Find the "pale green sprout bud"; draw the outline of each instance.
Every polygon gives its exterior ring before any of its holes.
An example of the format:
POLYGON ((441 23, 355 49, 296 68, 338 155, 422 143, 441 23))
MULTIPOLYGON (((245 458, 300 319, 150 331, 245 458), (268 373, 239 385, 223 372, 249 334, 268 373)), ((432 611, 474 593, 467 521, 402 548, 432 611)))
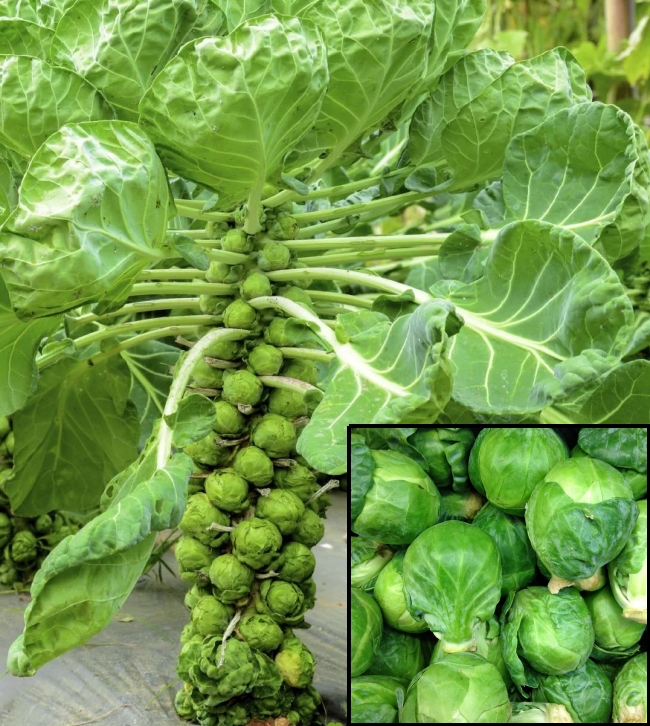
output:
POLYGON ((199 308, 202 313, 208 315, 219 315, 223 313, 229 302, 228 298, 218 296, 202 295, 199 298, 199 308))
POLYGON ((198 573, 204 570, 206 573, 214 557, 212 549, 192 537, 185 536, 175 545, 175 553, 177 558, 182 579, 187 582, 194 583, 197 581, 198 573))
POLYGON ((303 544, 307 547, 314 547, 320 542, 324 535, 324 524, 321 517, 317 513, 311 509, 306 509, 304 513, 291 536, 292 540, 303 544))
POLYGON ((288 286, 279 290, 277 294, 287 299, 300 304, 310 309, 312 308, 312 300, 308 293, 299 287, 295 286, 288 286))
POLYGON ((191 619, 198 633, 204 637, 211 636, 220 636, 225 632, 234 613, 234 609, 230 606, 226 605, 213 596, 208 595, 202 598, 197 604, 192 611, 191 619))
POLYGON ((307 415, 308 410, 304 400, 304 396, 301 392, 282 388, 277 388, 272 390, 269 396, 267 404, 269 412, 283 416, 288 419, 292 419, 307 415))
POLYGON ((205 356, 223 360, 230 361, 241 357, 242 345, 240 341, 219 339, 209 345, 205 352, 205 356))
POLYGON ((268 652, 276 650, 281 644, 284 638, 284 634, 280 626, 269 615, 250 615, 242 618, 238 628, 239 632, 244 639, 251 647, 264 652, 268 652))
POLYGON ((3 547, 10 541, 12 533, 12 523, 10 517, 4 513, 0 511, 0 547, 3 547))
POLYGON ((196 365, 192 372, 192 382, 195 387, 211 389, 217 389, 221 388, 223 380, 223 370, 215 368, 202 359, 196 365))
POLYGON ((263 580, 260 586, 260 596, 256 604, 258 612, 269 615, 275 619, 278 623, 293 626, 302 624, 304 620, 304 614, 306 610, 304 594, 297 584, 276 580, 263 580))
POLYGON ((225 448, 217 445, 214 435, 211 434, 203 438, 184 447, 184 452, 197 463, 206 466, 211 466, 216 467, 228 457, 228 453, 225 448))
POLYGON ((236 472, 249 482, 259 487, 268 485, 273 480, 274 472, 273 464, 269 457, 260 448, 253 446, 248 446, 239 450, 236 455, 233 465, 236 472))
POLYGON ((301 464, 297 464, 288 468, 278 468, 274 475, 274 481, 279 488, 290 490, 305 502, 318 490, 318 486, 316 476, 309 468, 301 464))
POLYGON ((253 517, 239 523, 231 534, 234 555, 242 562, 255 569, 260 569, 267 566, 274 559, 282 544, 282 537, 275 525, 266 520, 253 517))
POLYGON ((272 286, 268 277, 264 274, 260 272, 252 272, 246 277, 241 286, 240 291, 241 295, 244 300, 249 300, 258 297, 268 296, 272 295, 272 286))
POLYGON ((222 239, 222 250, 243 254, 247 254, 251 252, 253 248, 253 239, 246 235, 244 231, 239 229, 235 229, 229 231, 222 239))
POLYGON ((184 601, 185 606, 191 611, 203 597, 211 594, 210 591, 199 583, 195 583, 188 591, 185 596, 184 601))
POLYGON ((282 375, 284 376, 301 380, 313 386, 317 386, 318 380, 318 371, 315 363, 311 361, 302 359, 292 359, 283 367, 282 375))
POLYGON ((258 376, 274 376, 278 374, 282 367, 283 363, 283 356, 280 350, 276 347, 265 344, 260 344, 253 348, 248 357, 248 364, 258 376))
POLYGON ((214 560, 209 571, 209 576, 214 588, 214 595, 224 603, 233 603, 249 594, 253 585, 255 578, 254 570, 239 560, 232 554, 224 554, 214 560))
POLYGON ((225 401, 219 400, 214 403, 216 417, 213 426, 213 430, 224 435, 236 435, 241 433, 246 427, 246 418, 235 406, 225 401))
POLYGON ((229 512, 240 513, 249 508, 250 502, 248 498, 249 490, 248 482, 233 469, 221 469, 210 474, 205 481, 205 491, 211 502, 220 509, 229 512))
POLYGON ((314 571, 316 563, 314 555, 308 547, 296 541, 292 541, 283 546, 278 557, 272 564, 271 569, 278 574, 279 579, 288 582, 301 583, 310 578, 314 571))
POLYGON ((275 660, 285 683, 289 686, 295 688, 303 688, 312 683, 315 667, 315 661, 313 656, 300 639, 294 637, 292 638, 286 638, 282 645, 280 652, 276 655, 275 660))
POLYGON ((231 524, 228 516, 212 505, 206 494, 198 493, 189 498, 185 512, 179 526, 183 533, 193 537, 203 544, 213 547, 217 547, 229 538, 228 531, 211 530, 210 525, 215 524, 227 527, 231 524))
POLYGON ((243 273, 243 265, 229 265, 225 263, 212 261, 205 276, 207 281, 211 283, 233 284, 241 280, 243 273))
POLYGON ((228 305, 223 314, 223 321, 225 326, 231 328, 239 328, 249 330, 253 329, 256 325, 258 316, 256 310, 243 300, 238 299, 228 305))
POLYGON ((253 431, 253 443, 258 447, 262 449, 272 458, 284 458, 289 456, 295 447, 297 438, 295 429, 293 425, 288 419, 276 414, 266 414, 259 421, 253 431))
POLYGON ((256 507, 256 516, 274 523, 283 536, 293 533, 305 511, 305 507, 302 501, 292 492, 288 490, 274 489, 269 492, 268 496, 259 496, 256 507))
POLYGON ((10 558, 18 569, 25 569, 33 563, 38 554, 38 545, 37 540, 34 534, 28 530, 24 530, 16 533, 10 545, 10 558))
POLYGON ((288 268, 291 260, 291 254, 289 248, 279 242, 267 242, 261 251, 258 258, 258 264, 261 270, 266 271, 274 271, 288 268))
POLYGON ((255 375, 249 371, 245 370, 239 370, 232 372, 228 372, 224 377, 222 394, 222 398, 226 401, 234 405, 244 405, 255 406, 261 399, 264 389, 263 385, 255 375))

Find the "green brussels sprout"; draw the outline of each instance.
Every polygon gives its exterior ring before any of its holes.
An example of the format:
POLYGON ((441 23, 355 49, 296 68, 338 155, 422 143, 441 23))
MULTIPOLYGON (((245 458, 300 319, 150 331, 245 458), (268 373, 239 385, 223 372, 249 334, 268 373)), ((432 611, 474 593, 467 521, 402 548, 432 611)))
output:
POLYGON ((35 536, 30 530, 23 530, 15 534, 10 546, 10 556, 17 569, 25 569, 31 566, 34 562, 38 555, 38 544, 35 536))
POLYGON ((78 531, 79 527, 74 525, 69 525, 61 523, 62 524, 55 524, 53 531, 45 535, 44 538, 49 549, 53 549, 69 536, 73 535, 78 531))
POLYGON ((267 403, 267 408, 270 413, 281 415, 288 419, 292 419, 307 415, 308 410, 304 400, 304 394, 298 391, 281 388, 274 388, 270 394, 267 403))
POLYGON ((265 414, 257 423, 253 430, 252 435, 253 443, 258 447, 264 450, 270 458, 284 458, 289 456, 295 447, 297 438, 295 429, 293 425, 288 419, 276 414, 265 414))
POLYGON ((253 348, 248 357, 248 364, 258 376, 274 376, 278 374, 282 367, 283 361, 283 356, 280 350, 276 347, 265 344, 260 344, 253 348))
POLYGON ((243 265, 229 265, 225 263, 213 261, 205 275, 207 281, 211 283, 233 284, 239 282, 243 274, 243 265))
POLYGON ((269 457, 260 448, 253 446, 246 446, 238 451, 235 457, 233 465, 235 471, 248 481, 257 486, 266 486, 273 480, 274 472, 273 464, 269 457))
POLYGON ((284 639, 284 634, 281 628, 271 616, 255 614, 247 616, 242 619, 239 625, 238 632, 251 647, 264 652, 274 651, 280 646, 284 639))
POLYGON ((228 305, 223 314, 223 320, 225 327, 232 328, 239 328, 248 330, 252 330, 257 323, 258 317, 256 310, 243 300, 237 299, 228 305))
POLYGON ((195 583, 187 592, 184 599, 185 606, 191 611, 203 597, 212 594, 211 591, 200 583, 195 583))
POLYGON ((274 478, 275 483, 278 488, 290 490, 305 502, 318 490, 318 486, 316 476, 309 468, 301 464, 297 464, 288 468, 279 468, 275 471, 274 478))
POLYGON ((192 382, 195 387, 204 388, 221 388, 223 380, 223 370, 215 368, 205 361, 202 358, 195 366, 192 372, 192 382))
POLYGON ((194 624, 190 620, 183 628, 179 639, 181 644, 184 644, 194 639, 200 638, 202 641, 203 637, 198 632, 194 624))
POLYGON ((249 490, 248 482, 233 469, 221 469, 210 474, 205 481, 205 491, 210 501, 220 509, 230 512, 239 513, 249 508, 250 502, 248 498, 249 490))
POLYGON ((278 623, 293 626, 303 624, 306 608, 304 595, 298 584, 275 580, 263 580, 260 586, 260 596, 256 604, 258 612, 269 615, 275 619, 278 623))
POLYGON ((281 296, 291 301, 302 305, 312 310, 312 300, 309 294, 301 288, 296 286, 286 286, 277 291, 277 295, 281 296))
POLYGON ((281 243, 272 241, 265 244, 258 256, 258 265, 261 270, 266 272, 279 270, 288 268, 291 260, 291 253, 288 247, 281 243))
POLYGON ((213 342, 208 346, 205 352, 206 356, 222 360, 231 361, 241 357, 242 347, 241 341, 220 339, 213 342))
POLYGON ((312 683, 315 667, 315 661, 313 656, 300 639, 294 637, 285 639, 281 647, 280 651, 275 657, 275 661, 282 676, 283 680, 288 686, 296 688, 303 688, 312 683))
POLYGON ((203 544, 213 547, 217 547, 222 543, 227 540, 229 536, 228 532, 210 529, 211 525, 215 524, 227 527, 231 524, 229 517, 214 506, 210 501, 207 495, 203 493, 197 493, 188 499, 187 506, 179 526, 183 533, 193 537, 203 544))
POLYGON ((249 254, 253 249, 253 241, 242 229, 230 229, 221 240, 221 246, 223 250, 241 254, 249 254))
POLYGON ((10 540, 12 535, 12 531, 13 531, 11 518, 3 512, 0 512, 0 548, 5 546, 10 540))
POLYGON ((269 492, 268 496, 259 496, 256 507, 256 516, 271 521, 276 526, 284 537, 294 532, 305 510, 305 506, 298 496, 289 490, 274 489, 269 492))
POLYGON ((34 525, 34 529, 36 533, 42 535, 48 533, 53 527, 54 523, 52 517, 48 514, 43 514, 36 518, 34 525))
POLYGON ((322 493, 317 497, 310 502, 306 506, 311 509, 319 515, 324 515, 326 511, 331 505, 331 500, 330 496, 326 493, 322 493))
MULTIPOLYGON (((312 723, 315 714, 322 705, 322 699, 319 693, 312 685, 300 691, 297 692, 293 704, 293 708, 299 715, 300 723, 312 723)), ((335 722, 329 721, 326 726, 342 726, 341 722, 335 722)))
POLYGON ((240 288, 240 294, 244 300, 248 300, 260 297, 273 295, 272 285, 268 277, 260 272, 256 271, 250 273, 244 280, 240 288))
POLYGON ((10 587, 20 580, 20 575, 14 565, 10 561, 6 561, 0 564, 0 586, 6 587, 10 587))
POLYGON ((185 536, 175 545, 175 553, 179 566, 181 577, 185 582, 196 583, 198 579, 198 574, 201 570, 207 572, 214 557, 213 550, 193 537, 185 536))
POLYGON ((295 217, 290 212, 280 212, 267 229, 269 237, 275 240, 290 240, 297 239, 300 231, 300 227, 295 217))
POLYGON ((209 571, 209 576, 214 588, 214 595, 224 603, 233 603, 249 594, 253 585, 255 578, 254 570, 241 562, 232 554, 225 554, 218 557, 213 561, 209 571))
POLYGON ((233 553, 237 559, 255 569, 260 569, 269 565, 276 556, 282 544, 282 537, 276 526, 267 520, 254 517, 242 521, 236 526, 231 535, 233 553))
POLYGON ((315 605, 317 588, 315 581, 311 578, 296 583, 303 593, 305 600, 305 610, 312 609, 315 605))
POLYGON ((318 349, 321 345, 320 340, 310 327, 304 322, 293 319, 281 317, 274 317, 264 330, 264 340, 269 344, 281 347, 298 347, 318 349))
POLYGON ((216 417, 213 426, 213 430, 224 435, 236 435, 241 433, 246 427, 246 418, 236 407, 226 401, 220 400, 214 403, 216 417))
POLYGON ((318 370, 315 363, 311 361, 303 359, 292 359, 283 367, 282 375, 284 376, 301 380, 313 386, 317 386, 318 380, 318 370))
POLYGON ((0 419, 0 439, 4 440, 11 430, 11 424, 9 418, 3 415, 0 419))
POLYGON ((238 370, 233 372, 228 371, 224 377, 222 394, 222 398, 226 401, 234 405, 245 405, 254 406, 258 404, 261 399, 264 388, 260 380, 252 373, 246 370, 238 370))
POLYGON ((199 600, 199 601, 192 611, 191 620, 199 634, 205 637, 218 635, 221 636, 226 630, 234 614, 234 608, 223 603, 214 596, 208 595, 199 600))
POLYGON ((228 304, 228 299, 220 296, 202 295, 199 298, 199 308, 201 313, 207 315, 219 315, 223 313, 228 304))
POLYGON ((188 455, 194 462, 202 465, 215 467, 222 463, 228 458, 229 452, 225 447, 218 446, 213 435, 209 435, 184 447, 184 453, 188 455))
POLYGON ((13 431, 10 431, 7 435, 2 445, 4 449, 10 457, 13 456, 15 443, 15 436, 13 431))
POLYGON ((304 513, 291 536, 291 540, 299 542, 310 548, 315 546, 320 542, 324 535, 324 524, 321 517, 317 513, 310 509, 306 509, 304 513))
POLYGON ((271 569, 278 574, 278 579, 288 582, 301 583, 312 577, 316 564, 314 555, 310 549, 304 545, 295 541, 291 541, 282 546, 278 558, 272 563, 271 569))
POLYGON ((613 686, 613 723, 633 722, 642 723, 647 722, 647 652, 642 652, 626 662, 616 676, 613 686))

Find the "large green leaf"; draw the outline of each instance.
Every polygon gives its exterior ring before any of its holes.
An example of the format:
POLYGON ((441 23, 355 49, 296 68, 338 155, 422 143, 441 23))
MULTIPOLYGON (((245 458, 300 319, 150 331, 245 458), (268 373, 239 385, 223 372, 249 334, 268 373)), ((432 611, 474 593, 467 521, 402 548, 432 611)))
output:
POLYGON ((331 162, 335 162, 354 143, 360 141, 365 133, 374 129, 413 92, 415 85, 421 80, 426 67, 433 6, 429 0, 350 0, 330 2, 316 2, 312 0, 283 1, 279 4, 287 6, 287 10, 314 21, 321 27, 327 47, 327 61, 330 79, 320 114, 313 127, 298 146, 290 161, 296 166, 329 154, 331 162))
POLYGON ((65 126, 46 141, 34 156, 20 187, 20 204, 5 223, 0 236, 0 268, 16 312, 23 319, 62 312, 86 303, 101 302, 105 309, 120 304, 128 294, 138 273, 149 264, 163 256, 168 219, 174 212, 166 174, 150 140, 135 124, 119 121, 97 121, 65 126))
POLYGON ((26 322, 19 320, 11 308, 5 283, 0 279, 0 416, 10 415, 24 406, 30 395, 34 392, 37 382, 37 370, 35 362, 36 353, 42 340, 54 332, 60 324, 60 317, 49 317, 26 322))
POLYGON ((442 132, 446 125, 456 117, 460 109, 479 95, 514 63, 514 59, 507 53, 499 53, 491 49, 484 49, 464 56, 443 75, 437 87, 417 108, 413 116, 409 130, 408 152, 409 162, 418 166, 433 166, 445 164, 445 151, 442 144, 442 132))
POLYGON ((361 422, 365 424, 419 423, 423 421, 434 421, 448 402, 451 392, 451 378, 446 353, 450 337, 458 331, 459 320, 445 301, 436 300, 421 305, 412 313, 400 316, 393 322, 383 314, 372 312, 345 314, 338 317, 341 328, 339 336, 348 341, 337 349, 337 361, 333 366, 325 395, 298 441, 298 450, 317 470, 336 475, 347 470, 347 448, 346 429, 348 425, 361 422))
POLYGON ((44 664, 91 638, 106 626, 130 593, 144 569, 154 546, 157 532, 177 526, 183 514, 187 493, 187 483, 192 467, 191 459, 183 454, 175 455, 163 469, 156 469, 156 449, 153 445, 139 460, 111 483, 111 488, 123 494, 102 513, 74 535, 68 537, 51 552, 36 575, 31 590, 32 599, 25 612, 25 630, 10 648, 8 666, 13 675, 30 676, 44 664))
POLYGON ((0 143, 25 158, 30 159, 42 143, 67 123, 109 119, 114 117, 113 111, 98 91, 89 83, 75 73, 65 68, 55 67, 37 58, 16 55, 0 57, 0 104, 2 108, 0 119, 0 143), (35 112, 31 98, 44 99, 35 112))
POLYGON ((320 33, 310 21, 264 16, 240 25, 226 38, 204 38, 185 45, 160 73, 140 103, 141 123, 154 141, 165 165, 179 175, 201 183, 219 193, 219 207, 229 208, 245 200, 254 189, 258 197, 266 180, 279 181, 285 155, 312 125, 317 116, 328 78, 325 51, 320 33))
POLYGON ((455 188, 467 188, 477 183, 496 178, 500 175, 506 149, 511 139, 518 134, 533 128, 560 109, 591 100, 591 92, 585 80, 584 72, 566 49, 558 48, 512 65, 494 79, 481 93, 464 105, 442 131, 442 143, 454 180, 455 188))
POLYGON ((0 17, 0 55, 22 55, 38 57, 49 59, 49 50, 53 35, 52 30, 39 24, 18 18, 0 17))
POLYGON ((176 51, 191 29, 196 19, 196 4, 189 0, 77 0, 57 23, 51 54, 53 62, 73 69, 103 93, 116 110, 118 117, 136 122, 138 103, 156 74, 176 51))
POLYGON ((123 361, 114 357, 90 367, 86 361, 64 360, 45 369, 35 393, 24 407, 13 416, 13 424, 16 440, 13 475, 5 484, 14 512, 26 516, 34 516, 57 509, 80 511, 90 509, 98 504, 102 492, 108 481, 136 458, 139 430, 138 414, 135 405, 129 400, 131 377, 123 361))
POLYGON ((630 117, 615 106, 596 103, 585 103, 561 110, 538 127, 513 139, 508 148, 503 170, 502 190, 506 221, 517 219, 538 219, 570 229, 590 244, 598 243, 597 249, 603 251, 610 263, 625 257, 640 245, 650 225, 647 147, 630 117))
POLYGON ((619 361, 633 323, 632 307, 617 276, 602 256, 573 233, 542 222, 514 222, 501 231, 488 255, 484 276, 471 284, 439 283, 431 288, 434 294, 445 294, 456 304, 466 326, 451 341, 450 354, 454 369, 454 397, 457 402, 475 411, 496 414, 537 412, 555 396, 566 396, 578 381, 583 384, 598 377, 619 361))

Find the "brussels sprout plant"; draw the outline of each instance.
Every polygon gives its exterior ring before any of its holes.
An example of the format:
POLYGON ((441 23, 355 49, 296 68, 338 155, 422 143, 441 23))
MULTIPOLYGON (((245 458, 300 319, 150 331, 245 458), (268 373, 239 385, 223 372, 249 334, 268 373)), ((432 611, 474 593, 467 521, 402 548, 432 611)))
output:
POLYGON ((352 531, 351 560, 352 722, 397 723, 573 722, 577 723, 646 722, 647 503, 644 490, 633 490, 623 471, 647 472, 647 429, 505 428, 355 427, 350 435, 352 531), (428 505, 438 491, 441 499, 458 498, 433 514, 428 505), (472 500, 481 507, 478 512, 462 504, 472 500))

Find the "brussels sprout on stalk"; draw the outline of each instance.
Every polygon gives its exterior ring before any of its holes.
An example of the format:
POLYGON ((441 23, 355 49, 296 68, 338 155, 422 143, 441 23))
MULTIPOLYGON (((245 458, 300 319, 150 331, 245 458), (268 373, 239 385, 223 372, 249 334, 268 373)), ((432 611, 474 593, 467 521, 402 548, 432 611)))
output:
POLYGON ((257 311, 244 300, 239 299, 234 301, 228 305, 223 314, 223 321, 225 326, 231 328, 239 328, 248 330, 252 330, 257 323, 258 318, 257 311))
POLYGON ((244 512, 250 506, 248 482, 233 469, 227 469, 214 470, 205 480, 205 491, 210 501, 221 510, 236 513, 244 512))
POLYGON ((227 515, 222 512, 213 505, 205 493, 197 493, 189 498, 185 512, 179 526, 183 533, 193 537, 200 542, 211 547, 217 547, 222 543, 227 540, 229 535, 227 531, 221 531, 217 529, 211 529, 211 525, 216 524, 227 528, 230 524, 230 520, 227 515))
POLYGON ((243 617, 238 628, 239 632, 244 639, 251 647, 265 652, 274 651, 280 646, 284 639, 284 634, 280 626, 271 616, 255 614, 243 617))
POLYGON ((215 410, 215 421, 213 425, 213 430, 223 435, 237 435, 243 432, 246 427, 246 417, 232 404, 222 400, 215 402, 214 406, 215 410))
POLYGON ((210 566, 209 577, 214 587, 214 595, 224 603, 233 603, 250 593, 255 577, 254 570, 241 562, 232 554, 223 554, 215 559, 210 566))
POLYGON ((251 483, 257 486, 265 486, 269 484, 273 478, 274 474, 274 468, 271 460, 260 448, 253 446, 247 446, 238 451, 233 464, 234 469, 238 474, 251 483))
POLYGON ((283 581, 265 580, 261 582, 259 598, 256 604, 258 612, 269 615, 279 623, 291 626, 302 625, 304 618, 304 614, 306 610, 305 597, 301 589, 297 584, 283 581))
POLYGON ((256 506, 256 516, 273 522, 284 537, 294 532, 305 510, 303 502, 291 490, 273 489, 265 496, 260 496, 256 506))
POLYGON ((10 556, 17 569, 25 569, 31 566, 34 562, 38 555, 38 544, 35 536, 30 530, 24 530, 16 533, 14 536, 10 546, 10 556))
POLYGON ((279 652, 275 657, 275 662, 280 672, 285 683, 291 687, 298 688, 307 687, 312 681, 315 668, 315 662, 312 654, 307 648, 299 639, 294 637, 285 639, 279 652))
POLYGON ((268 277, 264 274, 260 272, 252 272, 247 275, 242 284, 240 290, 240 294, 244 300, 250 300, 259 297, 272 295, 272 286, 268 277))
POLYGON ((257 423, 253 428, 252 437, 254 444, 265 451, 270 458, 284 458, 289 456, 295 447, 297 437, 295 429, 292 423, 285 418, 276 414, 265 414, 257 423))
POLYGON ((287 582, 300 583, 310 578, 314 571, 316 563, 314 555, 310 549, 304 545, 295 541, 289 542, 283 546, 278 557, 271 565, 271 569, 278 574, 279 579, 287 582))
POLYGON ((310 509, 306 509, 303 515, 297 524, 296 528, 291 535, 291 539, 301 543, 310 548, 314 547, 320 542, 324 535, 324 524, 322 519, 317 513, 310 509))
POLYGON ((273 346, 266 344, 261 344, 254 347, 248 355, 248 364, 257 375, 274 376, 278 374, 283 364, 283 356, 279 349, 273 346))
POLYGON ((201 571, 205 571, 206 575, 214 556, 211 548, 192 537, 185 536, 175 545, 175 553, 177 558, 182 579, 187 582, 193 583, 197 583, 197 574, 201 571))
POLYGON ((234 608, 223 603, 215 597, 209 595, 202 598, 193 609, 191 617, 194 625, 198 633, 204 637, 218 635, 222 635, 226 630, 234 613, 234 608))
POLYGON ((241 521, 235 528, 231 536, 233 548, 233 553, 237 559, 255 569, 260 569, 269 565, 276 555, 282 545, 282 536, 276 527, 269 521, 255 517, 241 521))
POLYGON ((228 371, 224 376, 222 395, 222 399, 234 405, 254 406, 258 404, 261 399, 263 391, 263 385, 259 379, 252 373, 246 370, 240 370, 232 372, 228 371))

